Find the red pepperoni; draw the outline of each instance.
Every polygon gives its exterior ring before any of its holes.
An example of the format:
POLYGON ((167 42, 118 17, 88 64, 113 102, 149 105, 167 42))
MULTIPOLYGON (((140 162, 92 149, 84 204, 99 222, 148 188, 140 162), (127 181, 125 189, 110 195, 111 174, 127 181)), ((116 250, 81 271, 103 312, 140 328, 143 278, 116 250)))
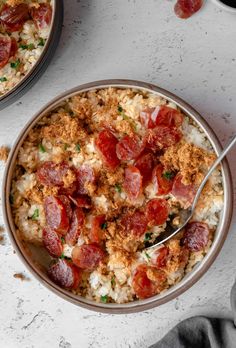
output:
POLYGON ((46 161, 48 162, 45 162, 38 168, 37 173, 37 177, 40 182, 41 183, 47 186, 62 186, 64 185, 63 178, 68 172, 71 169, 67 163, 63 162, 57 164, 50 161, 46 161))
POLYGON ((14 56, 16 53, 18 49, 18 46, 16 40, 13 38, 11 38, 11 44, 10 57, 14 56))
POLYGON ((176 198, 181 201, 187 206, 188 206, 192 203, 196 193, 196 188, 195 186, 191 184, 189 185, 184 185, 182 182, 182 177, 180 173, 175 177, 172 189, 172 193, 175 197, 176 198))
POLYGON ((12 42, 10 37, 6 36, 0 36, 0 68, 4 67, 7 64, 10 57, 11 53, 12 42))
POLYGON ((72 215, 72 217, 70 227, 66 235, 65 239, 67 244, 71 246, 74 246, 76 243, 81 233, 82 229, 83 228, 85 219, 85 215, 82 209, 76 207, 73 212, 72 215))
POLYGON ((104 238, 105 237, 104 230, 105 219, 105 215, 99 215, 94 217, 93 216, 91 229, 89 237, 91 242, 99 244, 104 238))
POLYGON ((169 207, 167 201, 164 199, 152 199, 147 203, 146 210, 146 216, 149 224, 152 225, 161 225, 165 223, 168 217, 169 213, 169 207))
POLYGON ((142 190, 142 177, 140 172, 139 169, 133 166, 128 166, 125 170, 125 177, 123 185, 123 187, 127 194, 130 199, 137 199, 140 194, 142 190))
POLYGON ((58 196, 58 197, 63 204, 66 210, 66 213, 69 220, 71 220, 72 216, 72 212, 71 203, 68 197, 64 195, 62 195, 58 196))
POLYGON ((121 227, 123 230, 125 236, 130 235, 140 238, 146 231, 147 225, 147 219, 144 213, 140 211, 136 211, 132 213, 129 212, 124 215, 123 216, 121 220, 121 227))
POLYGON ((90 167, 87 165, 83 165, 83 166, 78 169, 77 169, 76 173, 77 179, 77 188, 76 190, 77 194, 87 194, 88 192, 88 190, 86 186, 89 184, 93 184, 95 181, 95 177, 94 170, 90 167))
POLYGON ((8 32, 12 32, 16 31, 21 30, 25 22, 25 21, 29 19, 29 8, 27 4, 21 3, 21 4, 14 6, 12 6, 4 5, 0 13, 0 22, 4 30, 8 32))
POLYGON ((73 289, 77 289, 82 279, 82 272, 70 262, 66 260, 62 259, 58 259, 56 263, 52 264, 49 268, 48 273, 50 278, 57 284, 63 287, 64 288, 73 289))
POLYGON ((72 259, 75 265, 82 269, 91 270, 95 269, 104 258, 105 256, 104 252, 98 245, 94 244, 84 244, 80 246, 75 246, 72 251, 72 259))
POLYGON ((143 265, 139 265, 136 269, 133 276, 132 282, 132 286, 134 291, 136 295, 139 299, 143 299, 148 298, 155 295, 156 291, 156 289, 155 285, 147 276, 147 266, 143 265))
POLYGON ((115 170, 120 163, 120 161, 117 156, 116 151, 116 146, 118 142, 117 138, 114 135, 110 130, 106 129, 99 133, 98 137, 95 142, 96 147, 98 150, 101 156, 104 163, 109 169, 114 170, 115 170))
POLYGON ((63 248, 61 240, 57 233, 52 229, 48 227, 45 227, 43 231, 43 243, 45 247, 51 256, 56 257, 60 257, 63 251, 63 248))
POLYGON ((135 165, 135 167, 139 169, 140 173, 142 176, 142 185, 145 186, 151 181, 152 176, 152 172, 156 162, 156 159, 153 153, 149 152, 142 154, 136 161, 134 165, 135 165))
POLYGON ((59 233, 63 235, 68 231, 69 225, 69 218, 67 215, 67 207, 63 203, 58 197, 49 196, 45 198, 44 203, 44 207, 47 225, 59 233))
POLYGON ((180 18, 185 19, 190 17, 195 13, 201 8, 203 4, 203 0, 178 0, 174 8, 175 14, 180 18))
POLYGON ((165 149, 179 142, 182 136, 182 134, 179 130, 174 127, 169 127, 162 125, 158 125, 160 126, 157 126, 153 129, 148 130, 145 139, 146 143, 146 147, 151 149, 154 151, 160 150, 161 149, 165 149))
POLYGON ((187 225, 185 229, 183 241, 185 246, 191 251, 199 251, 203 250, 206 246, 209 240, 209 235, 210 233, 209 228, 207 224, 202 222, 192 222, 187 225))
POLYGON ((152 180, 155 190, 156 194, 162 195, 167 194, 172 190, 173 182, 174 182, 174 178, 170 177, 170 178, 165 177, 164 174, 165 173, 164 168, 162 165, 163 164, 158 164, 154 169, 152 173, 152 180))
POLYGON ((35 24, 38 29, 43 29, 50 25, 52 17, 52 9, 51 5, 46 3, 43 3, 38 6, 40 7, 33 7, 31 10, 31 15, 33 20, 35 24))
POLYGON ((174 109, 167 106, 158 106, 155 108, 148 108, 144 110, 140 113, 141 122, 143 123, 146 128, 154 128, 159 125, 162 125, 170 127, 178 127, 182 124, 183 120, 183 116, 182 115, 179 111, 174 109))
POLYGON ((154 128, 155 126, 156 119, 159 112, 160 108, 158 105, 156 108, 147 108, 142 111, 141 111, 140 115, 141 123, 147 128, 154 128))
POLYGON ((151 260, 152 264, 158 268, 164 268, 166 265, 168 258, 169 251, 168 247, 164 246, 155 251, 152 256, 151 260))
POLYGON ((144 147, 142 142, 140 142, 139 138, 136 136, 131 137, 127 135, 123 137, 116 146, 116 150, 117 156, 120 160, 125 161, 131 160, 137 158, 140 154, 142 151, 144 147))
POLYGON ((74 203, 75 207, 76 205, 79 209, 80 208, 90 209, 92 205, 91 198, 89 196, 85 195, 78 195, 80 196, 73 197, 69 196, 70 200, 74 203))

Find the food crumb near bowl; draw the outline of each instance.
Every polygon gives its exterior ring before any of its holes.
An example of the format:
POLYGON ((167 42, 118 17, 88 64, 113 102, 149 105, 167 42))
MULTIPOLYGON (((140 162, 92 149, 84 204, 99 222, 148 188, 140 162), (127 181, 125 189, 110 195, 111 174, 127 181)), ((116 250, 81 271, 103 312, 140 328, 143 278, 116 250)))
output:
POLYGON ((10 148, 6 146, 0 146, 0 161, 7 162, 8 157, 10 150, 10 148))
POLYGON ((5 230, 3 226, 0 226, 0 245, 5 245, 5 240, 4 233, 5 235, 5 230))
POLYGON ((151 250, 144 249, 161 234, 172 216, 176 216, 174 223, 178 224, 178 213, 181 208, 189 206, 201 181, 216 157, 214 150, 206 134, 191 117, 184 113, 177 105, 154 93, 128 88, 104 88, 81 93, 62 101, 60 105, 43 116, 29 132, 19 149, 12 179, 10 197, 11 207, 17 235, 20 240, 38 247, 44 247, 51 257, 51 262, 48 266, 48 275, 55 283, 79 296, 101 303, 126 303, 151 297, 165 292, 180 281, 200 262, 210 250, 219 221, 224 199, 223 181, 220 167, 215 170, 202 193, 193 217, 187 226, 169 241, 151 250))
POLYGON ((30 278, 28 277, 22 273, 16 273, 12 276, 16 279, 18 279, 22 281, 30 281, 30 278))

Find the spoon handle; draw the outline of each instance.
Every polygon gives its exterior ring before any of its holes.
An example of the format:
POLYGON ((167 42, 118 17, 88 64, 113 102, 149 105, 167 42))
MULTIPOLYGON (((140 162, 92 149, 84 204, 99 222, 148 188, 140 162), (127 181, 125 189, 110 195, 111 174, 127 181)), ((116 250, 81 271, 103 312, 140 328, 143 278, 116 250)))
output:
POLYGON ((234 145, 235 145, 236 141, 236 135, 233 136, 233 137, 228 143, 224 149, 216 160, 211 167, 201 183, 197 191, 197 193, 194 199, 192 207, 192 210, 194 210, 202 190, 204 187, 207 181, 212 173, 220 163, 222 160, 234 145))

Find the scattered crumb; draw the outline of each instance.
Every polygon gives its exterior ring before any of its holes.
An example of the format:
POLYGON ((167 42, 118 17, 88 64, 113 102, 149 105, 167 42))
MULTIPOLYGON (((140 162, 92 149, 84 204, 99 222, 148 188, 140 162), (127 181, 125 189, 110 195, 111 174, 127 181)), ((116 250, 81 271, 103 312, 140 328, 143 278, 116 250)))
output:
POLYGON ((4 234, 5 230, 3 226, 0 226, 0 245, 4 245, 5 244, 4 241, 5 241, 4 234))
POLYGON ((0 146, 0 161, 6 162, 9 154, 10 150, 7 146, 0 146))
POLYGON ((13 276, 14 278, 19 279, 22 281, 30 281, 30 278, 29 278, 22 273, 15 273, 13 276))

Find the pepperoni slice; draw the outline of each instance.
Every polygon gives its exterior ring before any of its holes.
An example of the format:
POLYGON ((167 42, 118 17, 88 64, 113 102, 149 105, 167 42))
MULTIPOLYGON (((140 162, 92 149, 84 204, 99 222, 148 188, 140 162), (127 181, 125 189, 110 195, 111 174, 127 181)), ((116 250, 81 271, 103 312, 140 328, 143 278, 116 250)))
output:
POLYGON ((164 268, 166 265, 169 253, 169 251, 168 247, 164 246, 162 247, 157 249, 153 254, 151 260, 152 264, 158 268, 164 268))
POLYGON ((17 40, 16 42, 15 38, 11 38, 11 44, 10 57, 13 57, 16 53, 18 49, 17 40))
POLYGON ((63 162, 57 164, 50 161, 46 161, 48 162, 45 162, 38 168, 37 173, 37 177, 40 182, 41 183, 47 186, 62 186, 64 185, 63 178, 68 172, 71 169, 67 163, 63 162))
POLYGON ((155 225, 161 225, 165 223, 168 217, 169 213, 169 207, 167 201, 164 199, 152 199, 147 203, 146 210, 146 216, 149 224, 154 226, 155 225))
POLYGON ((104 163, 109 169, 114 170, 115 170, 120 163, 120 161, 116 153, 116 146, 118 142, 118 140, 110 130, 106 129, 102 131, 101 131, 98 136, 95 142, 96 147, 98 150, 101 156, 104 163))
POLYGON ((143 265, 139 265, 136 269, 133 276, 132 282, 132 286, 134 291, 136 295, 139 299, 143 299, 148 298, 155 295, 156 291, 155 285, 154 284, 147 276, 147 266, 143 265))
POLYGON ((44 203, 44 207, 47 225, 59 233, 63 235, 68 231, 69 225, 69 218, 67 215, 67 209, 68 207, 64 205, 62 201, 57 197, 49 196, 45 198, 44 203))
POLYGON ((10 57, 11 53, 12 42, 10 37, 6 36, 0 36, 0 68, 4 67, 7 64, 10 57))
POLYGON ((176 198, 181 201, 187 206, 188 206, 192 203, 196 193, 196 187, 192 184, 188 185, 184 185, 182 182, 182 177, 180 173, 175 177, 172 189, 172 193, 175 197, 176 198))
POLYGON ((136 136, 131 137, 127 135, 123 137, 116 146, 116 153, 118 158, 122 161, 126 161, 134 159, 138 157, 144 148, 143 143, 138 140, 140 139, 136 136))
POLYGON ((0 22, 2 26, 5 31, 10 32, 19 31, 23 26, 25 22, 25 21, 29 19, 29 8, 27 4, 23 3, 20 4, 15 6, 12 6, 4 5, 0 13, 0 22))
POLYGON ((76 205, 79 209, 80 208, 90 209, 92 205, 91 198, 89 196, 85 195, 78 195, 80 196, 73 197, 69 196, 70 200, 74 203, 75 207, 76 205))
POLYGON ((152 173, 152 182, 154 186, 156 194, 163 195, 168 194, 172 189, 174 179, 171 175, 170 177, 166 176, 165 177, 164 167, 161 165, 163 164, 158 164, 154 169, 152 173))
POLYGON ((77 194, 87 194, 88 192, 87 185, 92 184, 95 182, 95 177, 94 170, 90 167, 87 165, 83 165, 83 166, 78 169, 77 169, 76 173, 77 179, 77 188, 76 190, 77 194))
POLYGON ((134 166, 128 166, 125 170, 125 176, 124 180, 123 187, 127 194, 130 199, 137 199, 140 194, 142 190, 142 177, 140 172, 139 169, 134 166))
POLYGON ((149 148, 155 152, 156 151, 161 149, 165 149, 179 142, 182 136, 182 134, 177 128, 173 127, 169 127, 162 125, 158 125, 160 126, 157 126, 153 129, 148 130, 148 131, 145 138, 146 143, 146 147, 149 148))
POLYGON ((147 153, 141 155, 137 160, 134 165, 135 165, 135 167, 139 169, 140 173, 142 176, 142 183, 144 187, 151 181, 152 176, 152 172, 156 162, 156 159, 153 153, 149 152, 145 152, 147 153))
POLYGON ((66 213, 69 220, 71 220, 72 216, 72 212, 71 203, 68 197, 64 195, 62 195, 58 196, 58 197, 63 204, 66 210, 66 213))
POLYGON ((38 6, 40 7, 33 7, 31 10, 31 15, 33 20, 35 24, 38 29, 43 29, 49 26, 51 22, 52 16, 52 9, 51 5, 46 3, 43 3, 38 6))
POLYGON ((91 270, 95 269, 104 258, 105 256, 104 252, 98 245, 94 244, 84 244, 80 246, 75 246, 72 251, 72 259, 75 265, 82 269, 91 270))
POLYGON ((209 228, 207 224, 202 222, 192 222, 187 225, 185 229, 183 241, 185 246, 191 251, 199 251, 203 250, 206 246, 209 240, 209 236, 210 232, 209 228))
POLYGON ((50 266, 48 272, 49 277, 57 284, 64 288, 73 289, 77 289, 82 279, 82 274, 81 270, 80 270, 70 262, 66 260, 62 259, 58 259, 58 261, 50 266))
POLYGON ((103 227, 105 223, 105 215, 99 215, 94 217, 93 216, 91 229, 89 237, 91 242, 99 244, 104 238, 104 232, 103 227))
POLYGON ((163 125, 169 127, 180 127, 183 121, 183 117, 181 113, 177 110, 174 109, 167 106, 158 106, 155 108, 147 108, 140 113, 140 118, 143 125, 147 128, 154 128, 159 125, 163 125))
POLYGON ((195 13, 198 11, 199 11, 203 4, 203 0, 178 0, 174 8, 175 13, 179 18, 186 19, 190 17, 195 13))
POLYGON ((140 119, 142 124, 147 128, 154 128, 156 124, 156 119, 160 109, 160 106, 155 107, 157 108, 147 108, 140 112, 140 119))
POLYGON ((129 212, 124 215, 123 216, 121 220, 121 227, 123 231, 124 236, 132 235, 132 236, 140 238, 146 231, 147 225, 147 219, 144 213, 138 210, 132 213, 129 212))
POLYGON ((43 235, 42 233, 43 239, 43 243, 45 247, 51 256, 56 257, 60 257, 63 251, 63 248, 61 240, 57 233, 52 229, 49 227, 47 227, 43 229, 43 235))
POLYGON ((67 233, 65 238, 66 242, 69 246, 74 246, 76 243, 81 233, 82 227, 83 229, 85 219, 85 215, 82 209, 76 207, 73 212, 72 215, 71 224, 69 229, 67 233))

